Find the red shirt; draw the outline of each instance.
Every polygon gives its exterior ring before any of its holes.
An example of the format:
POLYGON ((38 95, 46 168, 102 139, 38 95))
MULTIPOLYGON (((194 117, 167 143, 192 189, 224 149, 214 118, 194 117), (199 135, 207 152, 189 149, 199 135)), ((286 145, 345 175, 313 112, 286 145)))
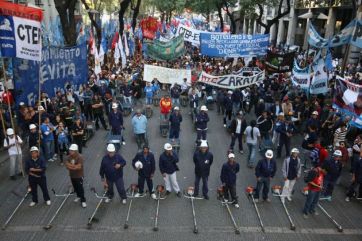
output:
POLYGON ((322 172, 320 167, 316 167, 318 168, 313 169, 319 172, 318 173, 314 179, 310 182, 309 181, 308 186, 309 190, 317 192, 320 192, 322 188, 323 184, 324 176, 323 172, 322 172), (312 183, 316 184, 314 185, 310 184, 312 183))
POLYGON ((162 98, 160 101, 160 106, 161 112, 162 114, 166 114, 170 113, 170 112, 172 108, 172 103, 170 98, 164 99, 166 98, 162 98))

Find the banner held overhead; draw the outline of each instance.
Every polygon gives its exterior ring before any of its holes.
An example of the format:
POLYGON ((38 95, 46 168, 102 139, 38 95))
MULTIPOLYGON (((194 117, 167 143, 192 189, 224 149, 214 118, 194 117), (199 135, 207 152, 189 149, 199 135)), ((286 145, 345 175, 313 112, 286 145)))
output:
POLYGON ((200 38, 201 46, 200 44, 201 53, 208 56, 215 57, 229 57, 252 56, 264 55, 267 53, 267 49, 269 45, 269 34, 261 35, 235 35, 220 33, 201 33, 200 38))
POLYGON ((238 71, 238 74, 225 75, 221 76, 215 76, 208 74, 207 73, 203 71, 199 77, 198 82, 200 82, 218 87, 220 88, 233 89, 241 88, 249 86, 260 82, 264 80, 265 76, 265 72, 263 71, 258 71, 260 72, 249 76, 245 76, 244 71, 240 70, 242 71, 238 71))
POLYGON ((176 83, 181 84, 183 83, 183 79, 186 78, 188 83, 191 83, 191 70, 181 69, 174 69, 157 66, 149 65, 145 65, 144 68, 144 80, 148 82, 150 82, 155 78, 157 78, 159 82, 166 84, 172 84, 176 83))

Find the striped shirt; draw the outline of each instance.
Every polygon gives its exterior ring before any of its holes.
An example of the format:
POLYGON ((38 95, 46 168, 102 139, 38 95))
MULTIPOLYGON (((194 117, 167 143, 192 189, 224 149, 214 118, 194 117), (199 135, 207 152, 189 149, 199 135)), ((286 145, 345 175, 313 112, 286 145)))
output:
POLYGON ((335 146, 339 146, 340 141, 345 141, 347 132, 347 128, 344 129, 346 130, 342 130, 342 128, 338 128, 335 132, 334 137, 334 144, 335 146))

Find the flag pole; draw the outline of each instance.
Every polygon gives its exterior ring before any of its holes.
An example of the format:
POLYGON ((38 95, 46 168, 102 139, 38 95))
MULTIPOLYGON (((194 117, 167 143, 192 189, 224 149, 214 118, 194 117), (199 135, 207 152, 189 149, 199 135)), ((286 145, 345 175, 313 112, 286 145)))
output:
POLYGON ((38 129, 39 127, 38 134, 38 148, 40 151, 41 147, 41 113, 39 108, 41 105, 41 90, 42 76, 41 65, 41 61, 39 61, 39 73, 38 90, 38 107, 37 105, 38 113, 38 129))
MULTIPOLYGON (((7 93, 6 97, 7 99, 8 109, 10 117, 11 125, 14 131, 15 141, 15 145, 17 149, 17 153, 19 154, 18 144, 16 143, 17 141, 17 136, 13 118, 12 116, 12 112, 10 102, 7 86, 6 88, 6 71, 4 58, 2 58, 2 64, 4 80, 3 85, 4 85, 5 93, 7 93)), ((23 168, 23 160, 20 160, 20 167, 23 178, 25 175, 23 168)), ((8 145, 10 144, 8 143, 7 143, 8 145)))

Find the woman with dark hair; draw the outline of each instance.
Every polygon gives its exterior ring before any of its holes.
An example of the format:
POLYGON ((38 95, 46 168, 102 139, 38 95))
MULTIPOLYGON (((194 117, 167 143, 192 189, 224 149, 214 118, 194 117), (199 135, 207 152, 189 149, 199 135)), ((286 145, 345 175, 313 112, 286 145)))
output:
POLYGON ((256 122, 257 121, 253 120, 249 123, 251 124, 246 128, 244 132, 244 136, 246 137, 246 142, 249 150, 248 157, 248 166, 249 168, 253 168, 254 166, 256 155, 256 149, 258 144, 258 140, 260 142, 261 135, 259 130, 257 126, 256 128, 256 122))

